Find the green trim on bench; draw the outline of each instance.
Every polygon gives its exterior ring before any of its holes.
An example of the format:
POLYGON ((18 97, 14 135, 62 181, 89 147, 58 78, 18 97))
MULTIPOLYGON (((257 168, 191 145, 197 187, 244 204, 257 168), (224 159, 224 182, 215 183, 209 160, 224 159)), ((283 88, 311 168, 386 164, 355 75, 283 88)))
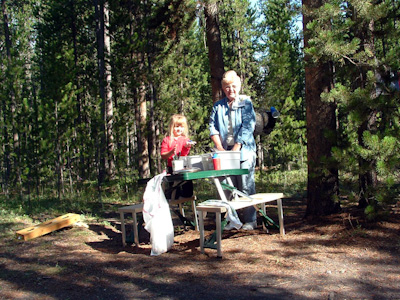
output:
MULTIPOLYGON (((217 249, 216 236, 216 231, 214 231, 210 237, 210 238, 205 241, 204 243, 204 247, 206 248, 217 249)), ((221 221, 221 235, 223 231, 227 224, 227 220, 225 219, 221 221)))
POLYGON ((269 217, 268 217, 262 209, 259 209, 258 212, 262 215, 263 219, 263 222, 266 228, 272 229, 273 228, 279 229, 280 228, 278 224, 277 224, 269 217))

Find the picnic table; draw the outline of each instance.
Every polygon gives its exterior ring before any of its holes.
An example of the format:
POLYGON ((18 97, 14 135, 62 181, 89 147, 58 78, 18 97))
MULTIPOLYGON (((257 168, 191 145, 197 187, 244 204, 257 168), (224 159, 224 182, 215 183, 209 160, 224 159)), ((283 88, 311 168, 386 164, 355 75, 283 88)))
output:
MULTIPOLYGON (((282 236, 285 235, 283 221, 283 211, 281 199, 284 195, 281 193, 266 193, 253 195, 249 196, 234 187, 231 176, 248 174, 248 169, 229 169, 225 170, 214 170, 196 171, 184 170, 175 174, 170 174, 164 177, 164 180, 173 184, 174 189, 186 181, 191 180, 205 179, 212 182, 218 194, 220 202, 228 202, 224 190, 230 190, 234 196, 232 201, 228 201, 235 210, 250 206, 255 206, 262 205, 259 211, 263 217, 264 225, 268 223, 272 224, 279 229, 282 236), (276 200, 278 212, 279 226, 266 215, 265 204, 276 200)), ((193 214, 195 219, 195 227, 200 229, 200 248, 203 253, 205 247, 217 249, 217 256, 222 258, 221 241, 221 234, 224 229, 225 223, 221 221, 221 215, 227 211, 224 207, 212 205, 208 205, 204 202, 196 205, 196 197, 185 199, 175 199, 175 194, 173 193, 169 204, 177 203, 181 205, 183 201, 192 201, 193 214), (204 218, 208 212, 215 213, 216 230, 211 239, 205 241, 204 232, 204 218)), ((131 212, 134 219, 134 232, 135 244, 138 245, 138 235, 136 214, 142 211, 143 203, 131 206, 120 208, 122 232, 123 236, 123 244, 126 246, 124 217, 124 213, 131 212)), ((185 216, 180 216, 181 220, 185 220, 185 216)))
MULTIPOLYGON (((180 184, 186 180, 209 179, 211 178, 218 192, 220 202, 227 202, 228 200, 223 190, 230 190, 233 195, 233 199, 229 203, 232 208, 236 210, 251 206, 254 206, 262 215, 265 228, 269 225, 279 229, 281 236, 285 235, 283 219, 283 210, 282 203, 283 193, 261 193, 253 195, 247 195, 233 186, 230 176, 248 174, 248 169, 231 169, 227 170, 212 170, 193 172, 185 172, 164 177, 166 180, 175 184, 180 184), (265 203, 276 201, 278 214, 279 225, 266 215, 265 203), (220 181, 226 178, 226 183, 220 181)), ((217 249, 217 256, 222 258, 221 238, 226 222, 222 222, 220 215, 227 212, 226 207, 213 204, 209 205, 206 201, 196 206, 196 210, 195 215, 199 215, 200 249, 204 254, 204 247, 217 249), (215 213, 216 230, 208 240, 205 239, 204 228, 204 217, 209 212, 215 213)))
MULTIPOLYGON (((227 179, 228 183, 233 186, 232 181, 228 176, 248 174, 248 169, 231 169, 229 170, 212 170, 192 172, 183 172, 176 174, 170 174, 164 177, 165 181, 173 183, 173 191, 169 200, 170 205, 178 205, 180 210, 174 210, 174 211, 180 219, 184 225, 193 225, 197 231, 198 229, 198 221, 196 207, 196 196, 185 198, 181 198, 175 199, 175 194, 176 188, 187 180, 206 179, 211 179, 215 186, 221 199, 227 200, 226 199, 220 180, 227 179), (193 209, 194 222, 190 222, 186 217, 182 205, 185 202, 192 202, 192 211, 193 209)), ((120 214, 122 238, 122 243, 124 247, 127 244, 126 239, 125 214, 132 214, 133 224, 133 240, 134 244, 139 245, 139 237, 138 224, 141 225, 137 218, 137 213, 142 213, 143 207, 143 203, 139 203, 137 204, 121 207, 118 210, 120 214)), ((140 179, 139 184, 146 184, 151 178, 147 178, 145 179, 140 179)))

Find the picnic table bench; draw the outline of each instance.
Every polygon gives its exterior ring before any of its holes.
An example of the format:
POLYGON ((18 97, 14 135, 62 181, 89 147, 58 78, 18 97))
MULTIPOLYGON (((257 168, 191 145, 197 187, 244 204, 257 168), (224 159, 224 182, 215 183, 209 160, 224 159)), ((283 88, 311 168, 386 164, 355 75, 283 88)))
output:
MULTIPOLYGON (((139 245, 139 233, 138 226, 140 226, 141 222, 138 222, 138 218, 137 215, 143 211, 144 203, 139 203, 137 204, 121 207, 117 210, 119 211, 121 223, 122 245, 125 246, 127 245, 126 229, 125 222, 125 214, 132 214, 132 218, 133 220, 132 224, 133 234, 133 242, 135 245, 139 245)), ((196 210, 196 195, 188 198, 183 198, 173 199, 169 201, 169 206, 178 205, 179 213, 178 215, 182 221, 186 224, 185 211, 184 213, 183 203, 187 202, 191 202, 192 208, 194 212, 195 218, 195 229, 198 230, 198 226, 196 210)))
MULTIPOLYGON (((205 247, 217 249, 217 257, 222 257, 221 241, 222 239, 222 232, 224 228, 224 224, 221 220, 221 214, 227 212, 226 207, 217 205, 209 204, 206 201, 196 206, 199 218, 200 244, 200 250, 203 254, 205 247), (205 241, 204 224, 204 219, 207 213, 215 213, 216 232, 215 230, 216 240, 214 240, 213 235, 209 240, 205 241)), ((276 201, 277 203, 277 208, 279 223, 279 228, 281 236, 285 235, 283 216, 283 210, 282 203, 283 193, 260 193, 255 195, 247 196, 245 195, 241 197, 234 199, 234 201, 228 201, 231 207, 236 210, 251 206, 255 206, 258 211, 263 215, 264 223, 271 222, 275 225, 273 221, 265 214, 265 203, 276 201), (261 205, 261 210, 256 206, 261 205)))

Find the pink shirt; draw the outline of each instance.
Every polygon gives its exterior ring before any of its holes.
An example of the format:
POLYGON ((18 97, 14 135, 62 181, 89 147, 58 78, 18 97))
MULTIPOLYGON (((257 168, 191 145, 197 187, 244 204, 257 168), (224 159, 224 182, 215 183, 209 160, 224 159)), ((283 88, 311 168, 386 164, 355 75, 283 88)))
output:
MULTIPOLYGON (((161 146, 161 153, 164 153, 169 151, 175 147, 177 144, 176 155, 184 156, 188 156, 191 146, 186 147, 186 143, 190 140, 187 137, 183 136, 178 137, 177 139, 173 138, 169 136, 166 136, 163 140, 161 146), (173 139, 172 143, 170 143, 171 139, 172 138, 173 139)), ((174 154, 173 154, 168 158, 167 162, 167 166, 172 167, 172 162, 174 154)))

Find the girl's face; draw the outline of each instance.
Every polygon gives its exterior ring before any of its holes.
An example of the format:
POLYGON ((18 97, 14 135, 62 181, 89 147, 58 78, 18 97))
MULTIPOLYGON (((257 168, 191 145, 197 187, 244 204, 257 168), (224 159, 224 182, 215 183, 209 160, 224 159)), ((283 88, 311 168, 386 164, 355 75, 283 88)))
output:
POLYGON ((173 133, 174 137, 178 137, 183 135, 184 134, 184 130, 185 128, 183 124, 175 123, 173 129, 173 133))

